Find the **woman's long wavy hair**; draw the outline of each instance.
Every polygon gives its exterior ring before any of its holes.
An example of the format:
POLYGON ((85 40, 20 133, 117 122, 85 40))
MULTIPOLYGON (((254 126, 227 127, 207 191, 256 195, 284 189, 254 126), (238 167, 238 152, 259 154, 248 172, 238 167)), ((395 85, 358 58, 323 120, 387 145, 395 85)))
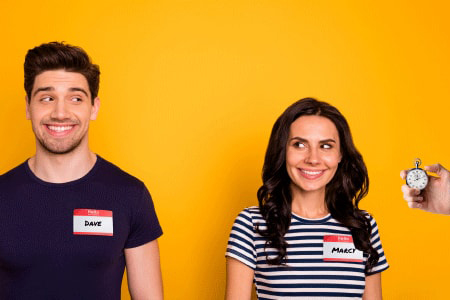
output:
POLYGON ((362 157, 355 147, 347 121, 341 113, 334 107, 325 102, 318 101, 312 98, 304 98, 291 105, 284 112, 277 120, 273 127, 265 157, 262 175, 263 183, 257 193, 260 211, 268 226, 264 231, 257 227, 257 232, 267 239, 266 247, 275 248, 278 253, 276 257, 265 255, 269 264, 277 265, 286 264, 287 243, 284 237, 288 230, 291 222, 291 209, 292 197, 290 187, 291 181, 286 168, 286 150, 291 124, 300 117, 313 115, 325 117, 333 122, 339 134, 340 143, 341 161, 333 178, 326 186, 325 201, 331 216, 345 226, 350 229, 353 239, 356 248, 369 255, 365 270, 369 270, 378 263, 379 256, 377 252, 372 246, 370 240, 372 227, 366 213, 359 209, 358 205, 361 199, 367 195, 369 185, 369 181, 366 167, 362 157))

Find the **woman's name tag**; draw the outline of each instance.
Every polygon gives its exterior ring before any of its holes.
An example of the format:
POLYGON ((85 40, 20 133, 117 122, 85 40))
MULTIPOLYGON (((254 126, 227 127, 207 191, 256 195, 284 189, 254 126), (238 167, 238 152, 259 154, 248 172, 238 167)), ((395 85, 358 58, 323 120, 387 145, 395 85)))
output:
POLYGON ((350 262, 363 262, 363 252, 355 248, 352 236, 342 235, 325 235, 323 241, 323 261, 350 262))

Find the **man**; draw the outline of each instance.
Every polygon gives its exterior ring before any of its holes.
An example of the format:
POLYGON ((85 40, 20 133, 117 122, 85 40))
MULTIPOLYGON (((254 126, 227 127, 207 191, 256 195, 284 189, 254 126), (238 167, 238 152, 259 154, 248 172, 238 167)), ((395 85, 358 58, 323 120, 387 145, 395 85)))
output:
MULTIPOLYGON (((435 164, 430 166, 426 166, 425 170, 429 172, 436 173, 439 177, 429 176, 428 184, 421 194, 420 190, 411 188, 405 184, 402 186, 403 198, 407 201, 410 208, 418 208, 429 212, 441 214, 450 215, 450 172, 441 165, 439 164, 435 164)), ((402 179, 406 179, 407 170, 403 170, 400 174, 402 179)))
POLYGON ((92 152, 88 144, 89 121, 96 119, 100 104, 98 95, 100 71, 97 65, 92 64, 89 57, 81 48, 53 41, 28 51, 25 60, 26 117, 31 121, 36 140, 36 154, 22 164, 0 177, 0 271, 0 299, 120 299, 122 277, 126 266, 130 293, 133 299, 162 299, 162 284, 157 239, 162 233, 149 193, 143 183, 92 152))

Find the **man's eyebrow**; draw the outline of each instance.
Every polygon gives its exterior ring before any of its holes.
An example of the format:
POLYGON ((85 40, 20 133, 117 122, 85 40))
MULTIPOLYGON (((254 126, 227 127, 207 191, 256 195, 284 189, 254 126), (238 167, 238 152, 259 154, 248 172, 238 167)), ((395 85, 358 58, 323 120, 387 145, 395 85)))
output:
MULTIPOLYGON (((34 91, 33 96, 34 96, 38 93, 44 91, 53 91, 56 89, 53 87, 50 86, 46 87, 41 87, 36 89, 36 91, 34 91)), ((77 87, 73 87, 68 89, 70 90, 68 91, 74 92, 78 91, 84 93, 88 98, 89 96, 86 90, 82 88, 77 87)))
POLYGON ((32 96, 34 96, 38 93, 42 91, 51 91, 55 90, 54 87, 49 86, 47 87, 43 87, 37 88, 34 92, 32 96))
POLYGON ((68 89, 70 90, 68 91, 75 92, 73 91, 78 91, 84 93, 88 98, 89 96, 86 90, 82 88, 77 87, 73 87, 68 89))

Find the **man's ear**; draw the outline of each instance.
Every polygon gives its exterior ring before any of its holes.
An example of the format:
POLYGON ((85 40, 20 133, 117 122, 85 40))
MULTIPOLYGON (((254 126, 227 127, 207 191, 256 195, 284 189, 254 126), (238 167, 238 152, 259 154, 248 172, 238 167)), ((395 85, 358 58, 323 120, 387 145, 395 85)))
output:
POLYGON ((90 119, 92 120, 96 120, 100 107, 100 98, 98 97, 97 96, 94 100, 93 107, 91 112, 91 116, 90 119))

